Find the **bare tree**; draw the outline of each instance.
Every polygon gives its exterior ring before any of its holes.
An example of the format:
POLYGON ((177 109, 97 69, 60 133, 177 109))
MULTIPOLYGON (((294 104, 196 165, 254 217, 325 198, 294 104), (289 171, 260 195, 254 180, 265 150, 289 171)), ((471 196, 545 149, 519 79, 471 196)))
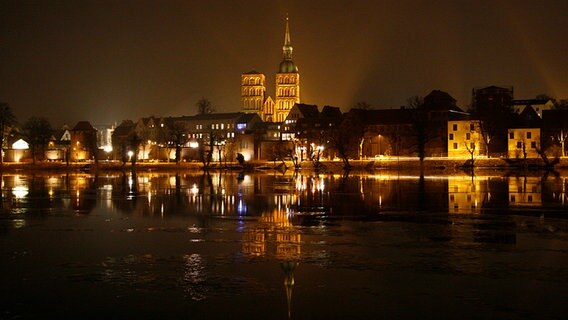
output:
POLYGON ((350 169, 351 165, 349 162, 349 157, 355 154, 359 153, 359 147, 364 135, 364 128, 358 121, 353 118, 345 117, 339 125, 330 130, 329 139, 330 147, 335 149, 342 160, 344 164, 344 169, 350 169))
POLYGON ((353 109, 356 109, 369 110, 374 108, 368 103, 364 101, 359 101, 361 102, 357 102, 354 106, 353 109))
POLYGON ((476 145, 478 145, 474 142, 470 142, 466 141, 464 144, 466 149, 470 155, 470 161, 469 166, 474 167, 475 157, 476 145))
POLYGON ((210 114, 214 112, 215 112, 215 110, 211 103, 208 99, 204 98, 199 99, 196 104, 197 110, 199 115, 210 114))
POLYGON ((208 133, 203 135, 199 142, 199 154, 200 158, 205 170, 207 170, 209 167, 213 157, 214 148, 215 144, 215 135, 213 131, 211 131, 208 133))
POLYGON ((22 128, 25 136, 26 137, 31 148, 32 158, 33 163, 35 164, 37 155, 39 149, 41 155, 40 159, 43 159, 45 154, 45 147, 48 144, 53 132, 51 125, 47 119, 40 117, 31 117, 24 124, 22 128))
POLYGON ((7 136, 10 131, 12 126, 16 125, 16 117, 12 112, 9 105, 6 103, 0 102, 0 165, 4 164, 3 163, 3 151, 5 147, 5 141, 7 136))
POLYGON ((175 159, 177 165, 181 162, 181 151, 183 146, 187 141, 186 129, 183 123, 179 122, 175 122, 169 130, 169 145, 175 148, 175 159))
POLYGON ((135 167, 138 157, 138 153, 141 143, 142 145, 143 139, 134 131, 133 130, 128 137, 128 145, 129 151, 127 152, 132 152, 130 159, 132 167, 135 167))
POLYGON ((414 133, 416 144, 416 151, 420 161, 420 168, 423 169, 425 156, 426 156, 426 145, 429 139, 428 134, 428 122, 426 113, 423 107, 424 105, 424 99, 419 96, 413 96, 407 99, 407 107, 413 110, 413 123, 414 133))

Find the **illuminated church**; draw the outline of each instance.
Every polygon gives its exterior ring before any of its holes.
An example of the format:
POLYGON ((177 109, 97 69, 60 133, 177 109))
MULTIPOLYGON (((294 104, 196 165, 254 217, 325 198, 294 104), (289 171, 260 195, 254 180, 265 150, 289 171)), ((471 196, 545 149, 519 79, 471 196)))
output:
POLYGON ((291 44, 289 28, 289 20, 287 16, 283 49, 283 59, 279 66, 278 72, 276 76, 275 100, 266 95, 266 80, 264 74, 254 71, 242 74, 241 79, 241 92, 242 110, 246 113, 256 113, 261 117, 263 121, 272 122, 283 122, 294 105, 300 102, 300 76, 297 67, 292 59, 292 55, 293 49, 291 44))

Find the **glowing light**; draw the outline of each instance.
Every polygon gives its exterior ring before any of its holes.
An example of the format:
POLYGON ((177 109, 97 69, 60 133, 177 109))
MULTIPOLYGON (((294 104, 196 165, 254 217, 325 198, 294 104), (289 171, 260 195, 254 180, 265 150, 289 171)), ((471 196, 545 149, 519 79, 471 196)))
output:
POLYGON ((107 145, 103 147, 103 150, 108 153, 112 152, 113 150, 112 145, 107 145))
POLYGON ((189 143, 189 147, 194 149, 199 147, 199 143, 196 141, 192 141, 190 142, 189 143))
POLYGON ((14 196, 18 199, 20 199, 26 197, 28 194, 28 187, 24 186, 16 186, 15 188, 14 186, 13 192, 12 190, 14 196))
POLYGON ((25 141, 22 139, 20 139, 18 140, 12 144, 12 148, 16 150, 25 150, 29 149, 29 144, 25 141))
POLYGON ((197 195, 199 193, 199 189, 196 184, 192 184, 194 185, 192 186, 191 191, 192 195, 197 195))

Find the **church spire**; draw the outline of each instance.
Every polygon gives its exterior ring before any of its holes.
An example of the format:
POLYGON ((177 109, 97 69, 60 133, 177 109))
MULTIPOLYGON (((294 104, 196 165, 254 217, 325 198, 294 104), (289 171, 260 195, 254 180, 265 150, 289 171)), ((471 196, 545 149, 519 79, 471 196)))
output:
POLYGON ((293 49, 291 45, 290 35, 289 28, 289 18, 287 13, 286 18, 286 25, 284 42, 283 51, 283 56, 285 60, 292 60, 292 53, 293 49))

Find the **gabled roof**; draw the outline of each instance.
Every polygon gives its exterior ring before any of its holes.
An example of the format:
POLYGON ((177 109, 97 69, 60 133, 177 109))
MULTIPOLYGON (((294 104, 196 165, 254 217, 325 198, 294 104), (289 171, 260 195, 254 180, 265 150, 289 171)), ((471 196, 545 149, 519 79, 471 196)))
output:
POLYGON ((90 123, 89 121, 79 121, 71 131, 97 131, 90 123))
POLYGON ((62 141, 68 141, 68 139, 64 139, 66 134, 69 132, 68 129, 58 129, 53 131, 52 137, 50 140, 54 141, 58 143, 62 141))
POLYGON ((295 105, 300 112, 304 118, 314 118, 318 117, 319 113, 318 108, 316 105, 312 105, 297 103, 295 105))
POLYGON ((124 120, 121 124, 116 127, 113 132, 113 136, 125 136, 129 135, 132 131, 135 125, 132 120, 124 120))
POLYGON ((439 90, 432 90, 428 95, 424 97, 424 105, 423 105, 426 110, 442 110, 447 111, 451 110, 458 111, 462 111, 456 104, 456 100, 450 95, 446 92, 439 90))
POLYGON ((256 118, 258 118, 259 121, 260 119, 260 117, 255 113, 244 113, 235 121, 238 123, 248 123, 252 121, 256 118))
POLYGON ((538 114, 531 105, 527 105, 524 109, 518 116, 515 122, 515 127, 520 128, 540 128, 542 121, 538 114))
POLYGON ((449 121, 468 120, 478 120, 472 118, 470 113, 456 111, 454 110, 450 110, 448 114, 448 119, 449 121))
POLYGON ((342 113, 339 107, 328 106, 324 106, 321 112, 321 114, 323 117, 332 118, 338 118, 342 116, 342 113))

